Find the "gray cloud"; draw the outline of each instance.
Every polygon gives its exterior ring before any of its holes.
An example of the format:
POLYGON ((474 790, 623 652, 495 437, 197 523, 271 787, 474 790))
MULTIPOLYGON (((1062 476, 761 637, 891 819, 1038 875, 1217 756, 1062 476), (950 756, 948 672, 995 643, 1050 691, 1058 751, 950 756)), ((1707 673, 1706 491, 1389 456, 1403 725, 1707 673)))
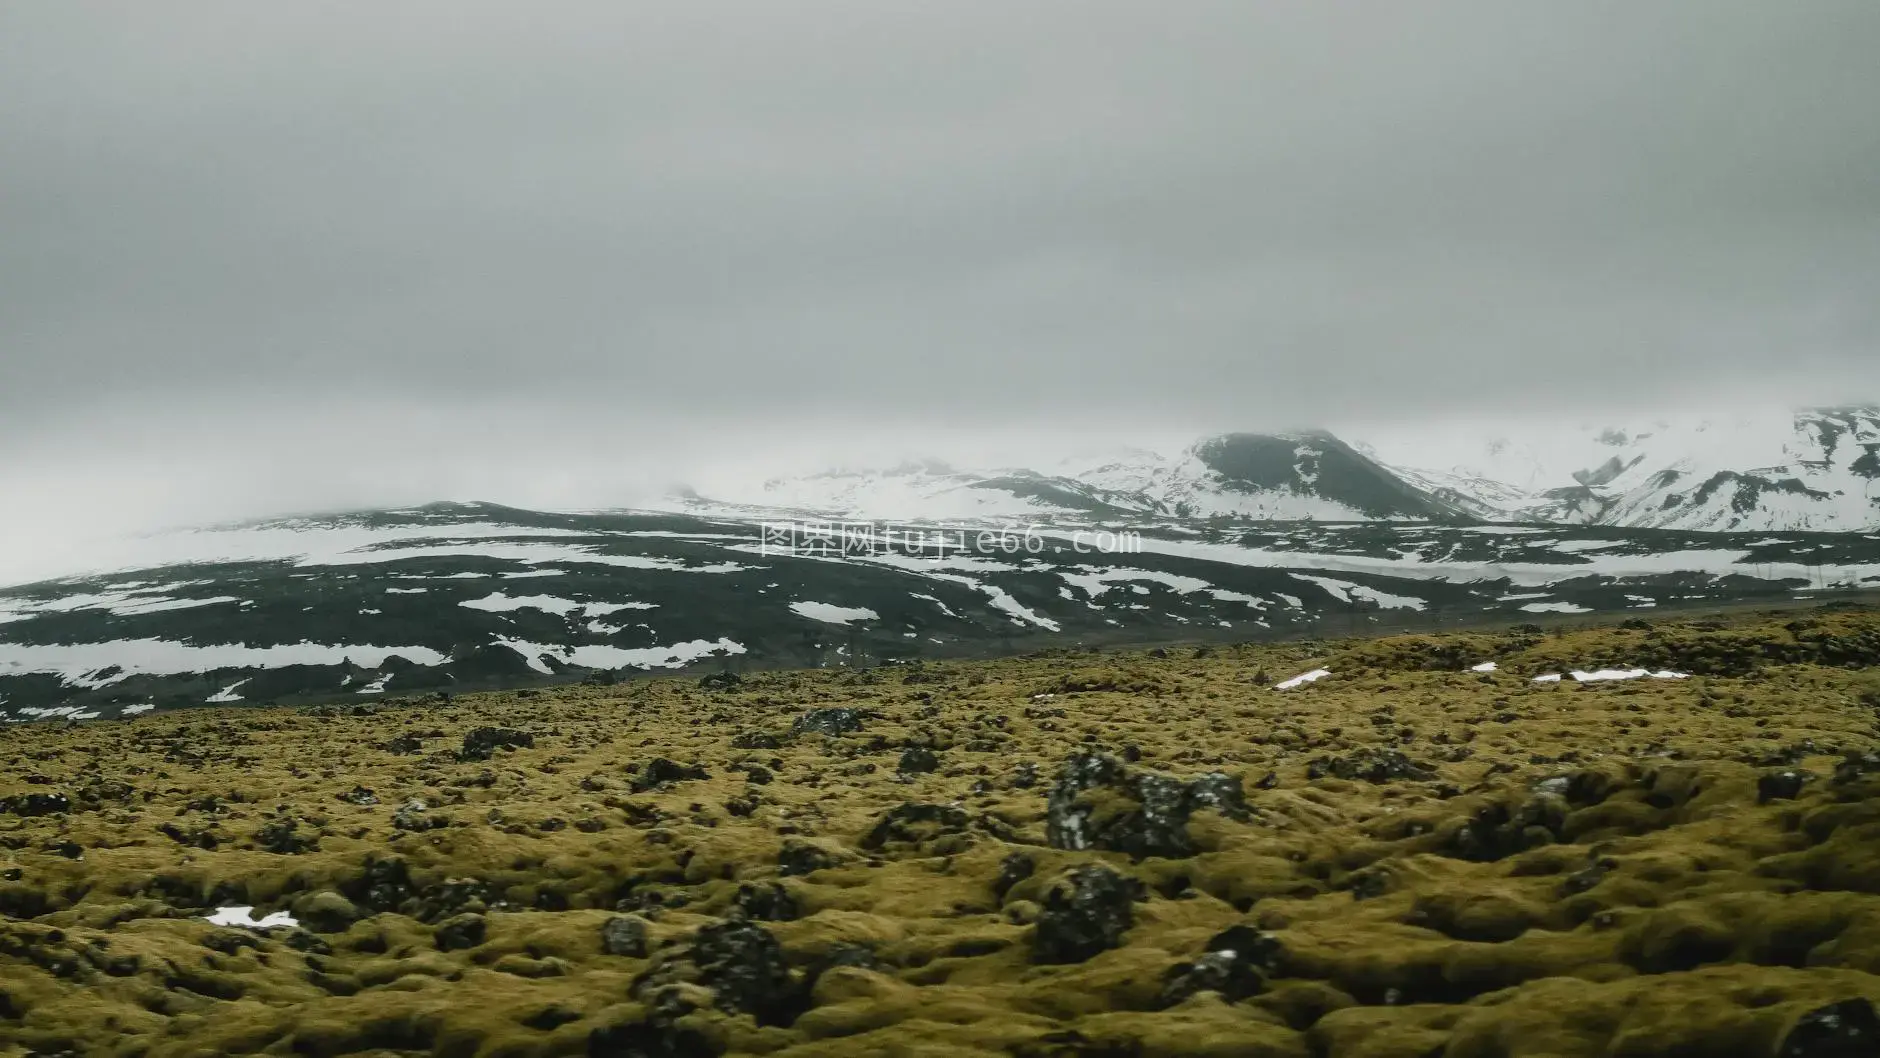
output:
POLYGON ((535 496, 547 459, 612 468, 598 479, 559 479, 565 496, 609 501, 620 481, 678 473, 705 439, 726 459, 788 431, 922 438, 988 426, 1036 439, 1101 428, 1126 436, 1607 405, 1872 398, 1880 388, 1880 6, 1846 3, 1193 3, 554 3, 11 5, 0 17, 0 454, 12 477, 93 489, 132 464, 155 496, 244 495, 251 507, 366 501, 448 485, 535 496))

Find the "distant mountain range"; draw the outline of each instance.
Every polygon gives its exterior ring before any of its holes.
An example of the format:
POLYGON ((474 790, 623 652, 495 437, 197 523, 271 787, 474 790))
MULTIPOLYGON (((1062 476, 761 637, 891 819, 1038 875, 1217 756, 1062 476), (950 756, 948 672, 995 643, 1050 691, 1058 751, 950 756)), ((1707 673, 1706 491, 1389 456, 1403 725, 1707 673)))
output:
POLYGON ((208 702, 290 703, 576 679, 612 680, 637 670, 708 671, 746 666, 918 664, 923 657, 1003 652, 1035 645, 1269 637, 1374 628, 1433 628, 1485 621, 1525 622, 1594 611, 1642 611, 1880 586, 1880 409, 1856 407, 1804 411, 1772 421, 1719 418, 1591 429, 1566 437, 1467 437, 1353 444, 1323 431, 1218 435, 1172 455, 1136 450, 1033 469, 967 471, 932 462, 776 480, 739 497, 675 496, 664 511, 542 512, 465 502, 262 522, 135 538, 83 575, 0 589, 0 720, 103 717, 208 702), (821 518, 946 528, 956 536, 872 540, 859 549, 818 533, 821 518))
POLYGON ((1353 444, 1320 429, 1271 434, 1236 433, 1207 438, 1172 456, 1138 449, 1046 468, 957 469, 935 461, 773 480, 749 496, 676 496, 668 508, 689 513, 756 513, 766 509, 862 519, 941 520, 1076 515, 1103 518, 1141 516, 1332 521, 1479 521, 1662 528, 1707 531, 1862 531, 1880 527, 1880 406, 1809 409, 1777 416, 1684 417, 1530 438, 1486 437, 1444 447, 1418 442, 1353 444))
MULTIPOLYGON (((0 590, 0 720, 106 717, 210 702, 297 703, 569 680, 612 680, 638 670, 714 672, 737 667, 918 665, 922 658, 1004 653, 1055 645, 1265 638, 1377 628, 1433 629, 1486 621, 1519 624, 1602 610, 1642 613, 1745 600, 1781 601, 1837 589, 1880 589, 1880 534, 1758 534, 1390 521, 1282 523, 1133 514, 1122 520, 1035 520, 1008 534, 982 529, 838 543, 798 527, 780 539, 759 520, 626 512, 546 513, 482 504, 442 505, 220 527, 147 540, 136 567, 0 590)), ((1285 453, 1302 474, 1382 514, 1401 514, 1420 501, 1341 446, 1313 440, 1282 452, 1264 442, 1207 454, 1248 460, 1243 473, 1262 474, 1285 453)))

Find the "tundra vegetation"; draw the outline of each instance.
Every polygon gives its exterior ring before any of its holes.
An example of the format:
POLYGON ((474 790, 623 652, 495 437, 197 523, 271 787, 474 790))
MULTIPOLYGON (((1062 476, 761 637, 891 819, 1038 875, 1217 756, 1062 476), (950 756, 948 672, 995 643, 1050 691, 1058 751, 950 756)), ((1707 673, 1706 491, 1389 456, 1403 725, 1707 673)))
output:
POLYGON ((1189 1058, 1588 1058, 1611 1055, 1836 1058, 1877 1053, 1880 942, 1880 613, 1825 608, 1681 621, 1128 652, 1055 650, 1011 659, 675 678, 293 709, 202 708, 90 723, 31 723, 0 728, 0 1052, 9 1055, 605 1055, 692 1058, 725 1054, 1189 1058), (1605 668, 1687 674, 1590 681, 1533 677, 1605 668), (209 921, 227 907, 249 908, 262 927, 209 921), (1286 678, 1321 667, 1331 674, 1281 690, 1286 678))

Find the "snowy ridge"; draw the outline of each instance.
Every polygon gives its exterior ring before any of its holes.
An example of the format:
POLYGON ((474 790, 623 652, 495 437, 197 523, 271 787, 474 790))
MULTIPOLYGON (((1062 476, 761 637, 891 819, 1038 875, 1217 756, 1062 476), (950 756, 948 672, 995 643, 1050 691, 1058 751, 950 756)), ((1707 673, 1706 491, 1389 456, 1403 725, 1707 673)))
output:
POLYGON ((1286 521, 1412 520, 1471 516, 1475 511, 1409 481, 1338 438, 1319 430, 1276 434, 1230 434, 1200 440, 1173 456, 1136 448, 1092 458, 1061 461, 1045 473, 1020 467, 966 472, 932 460, 875 470, 846 469, 771 481, 746 495, 706 498, 687 492, 669 499, 664 509, 721 517, 752 517, 766 512, 859 520, 947 521, 1071 516, 1118 518, 1147 515, 1181 518, 1226 517, 1286 521))
POLYGON ((1406 480, 1433 492, 1450 488, 1473 513, 1486 519, 1714 531, 1856 531, 1880 527, 1880 407, 1854 406, 1772 413, 1671 417, 1626 424, 1583 427, 1559 436, 1512 439, 1508 437, 1422 436, 1364 448, 1406 480))
POLYGON ((1043 472, 1022 468, 968 471, 929 461, 876 470, 848 470, 770 481, 750 495, 714 498, 679 496, 667 508, 730 518, 781 512, 860 520, 1019 520, 1047 516, 1209 518, 1223 517, 1279 521, 1377 521, 1472 520, 1720 531, 1857 531, 1880 527, 1880 407, 1853 406, 1792 412, 1669 417, 1559 429, 1515 422, 1497 428, 1455 424, 1351 443, 1323 431, 1224 435, 1203 439, 1174 454, 1137 449, 1052 464, 1043 472))
POLYGON ((769 513, 855 520, 956 521, 1022 520, 1038 516, 1069 513, 1116 515, 1151 512, 1155 506, 1143 497, 1063 475, 1042 474, 1023 468, 966 472, 932 461, 875 469, 839 469, 802 477, 770 479, 752 494, 729 498, 707 498, 686 490, 653 507, 700 516, 738 518, 769 513))

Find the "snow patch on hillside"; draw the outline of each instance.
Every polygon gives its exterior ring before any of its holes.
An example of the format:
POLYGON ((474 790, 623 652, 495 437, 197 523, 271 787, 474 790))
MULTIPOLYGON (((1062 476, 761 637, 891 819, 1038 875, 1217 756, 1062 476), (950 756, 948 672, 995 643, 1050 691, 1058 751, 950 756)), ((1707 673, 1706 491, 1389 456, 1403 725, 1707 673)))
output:
POLYGON ((1812 582, 1825 576, 1830 580, 1857 579, 1877 570, 1873 563, 1806 565, 1798 562, 1752 563, 1746 551, 1723 549, 1690 549, 1632 554, 1604 554, 1568 557, 1587 560, 1557 563, 1486 561, 1466 562, 1428 559, 1417 553, 1392 557, 1242 546, 1234 543, 1159 538, 1144 534, 1140 551, 1207 561, 1286 569, 1304 568, 1347 573, 1370 573, 1423 580, 1473 583, 1506 580, 1519 587, 1545 587, 1565 578, 1592 575, 1624 580, 1678 573, 1698 573, 1716 576, 1756 575, 1763 579, 1785 579, 1812 582))
POLYGON ((1320 679, 1332 675, 1329 669, 1319 668, 1282 681, 1274 685, 1276 690, 1288 690, 1320 679))
POLYGON ((813 601, 797 601, 790 604, 789 609, 800 616, 826 623, 845 626, 858 621, 879 620, 879 614, 874 610, 858 607, 845 607, 833 604, 813 601))
POLYGON ((0 643, 0 674, 50 673, 59 675, 69 685, 93 688, 107 685, 134 674, 173 674, 207 672, 223 668, 276 668, 291 665, 335 665, 349 663, 375 669, 394 655, 422 665, 441 665, 448 657, 432 648, 418 646, 388 647, 320 644, 308 642, 261 647, 236 644, 196 645, 157 639, 140 639, 78 644, 32 644, 0 643))
POLYGON ((646 668, 678 668, 703 658, 720 654, 742 654, 747 651, 743 645, 727 638, 685 641, 662 647, 623 648, 606 645, 549 645, 498 636, 493 642, 518 652, 538 673, 551 674, 555 671, 542 661, 544 655, 559 659, 562 663, 597 669, 611 669, 635 666, 646 668))
POLYGON ((1420 611, 1426 609, 1426 602, 1419 598, 1388 593, 1367 586, 1329 578, 1295 573, 1290 575, 1295 579, 1316 584, 1341 601, 1350 602, 1371 602, 1383 608, 1399 608, 1420 611))
POLYGON ((526 608, 539 610, 560 616, 564 616, 582 608, 583 604, 575 601, 546 595, 530 596, 509 596, 499 591, 478 599, 459 601, 458 606, 490 612, 508 612, 526 608))

